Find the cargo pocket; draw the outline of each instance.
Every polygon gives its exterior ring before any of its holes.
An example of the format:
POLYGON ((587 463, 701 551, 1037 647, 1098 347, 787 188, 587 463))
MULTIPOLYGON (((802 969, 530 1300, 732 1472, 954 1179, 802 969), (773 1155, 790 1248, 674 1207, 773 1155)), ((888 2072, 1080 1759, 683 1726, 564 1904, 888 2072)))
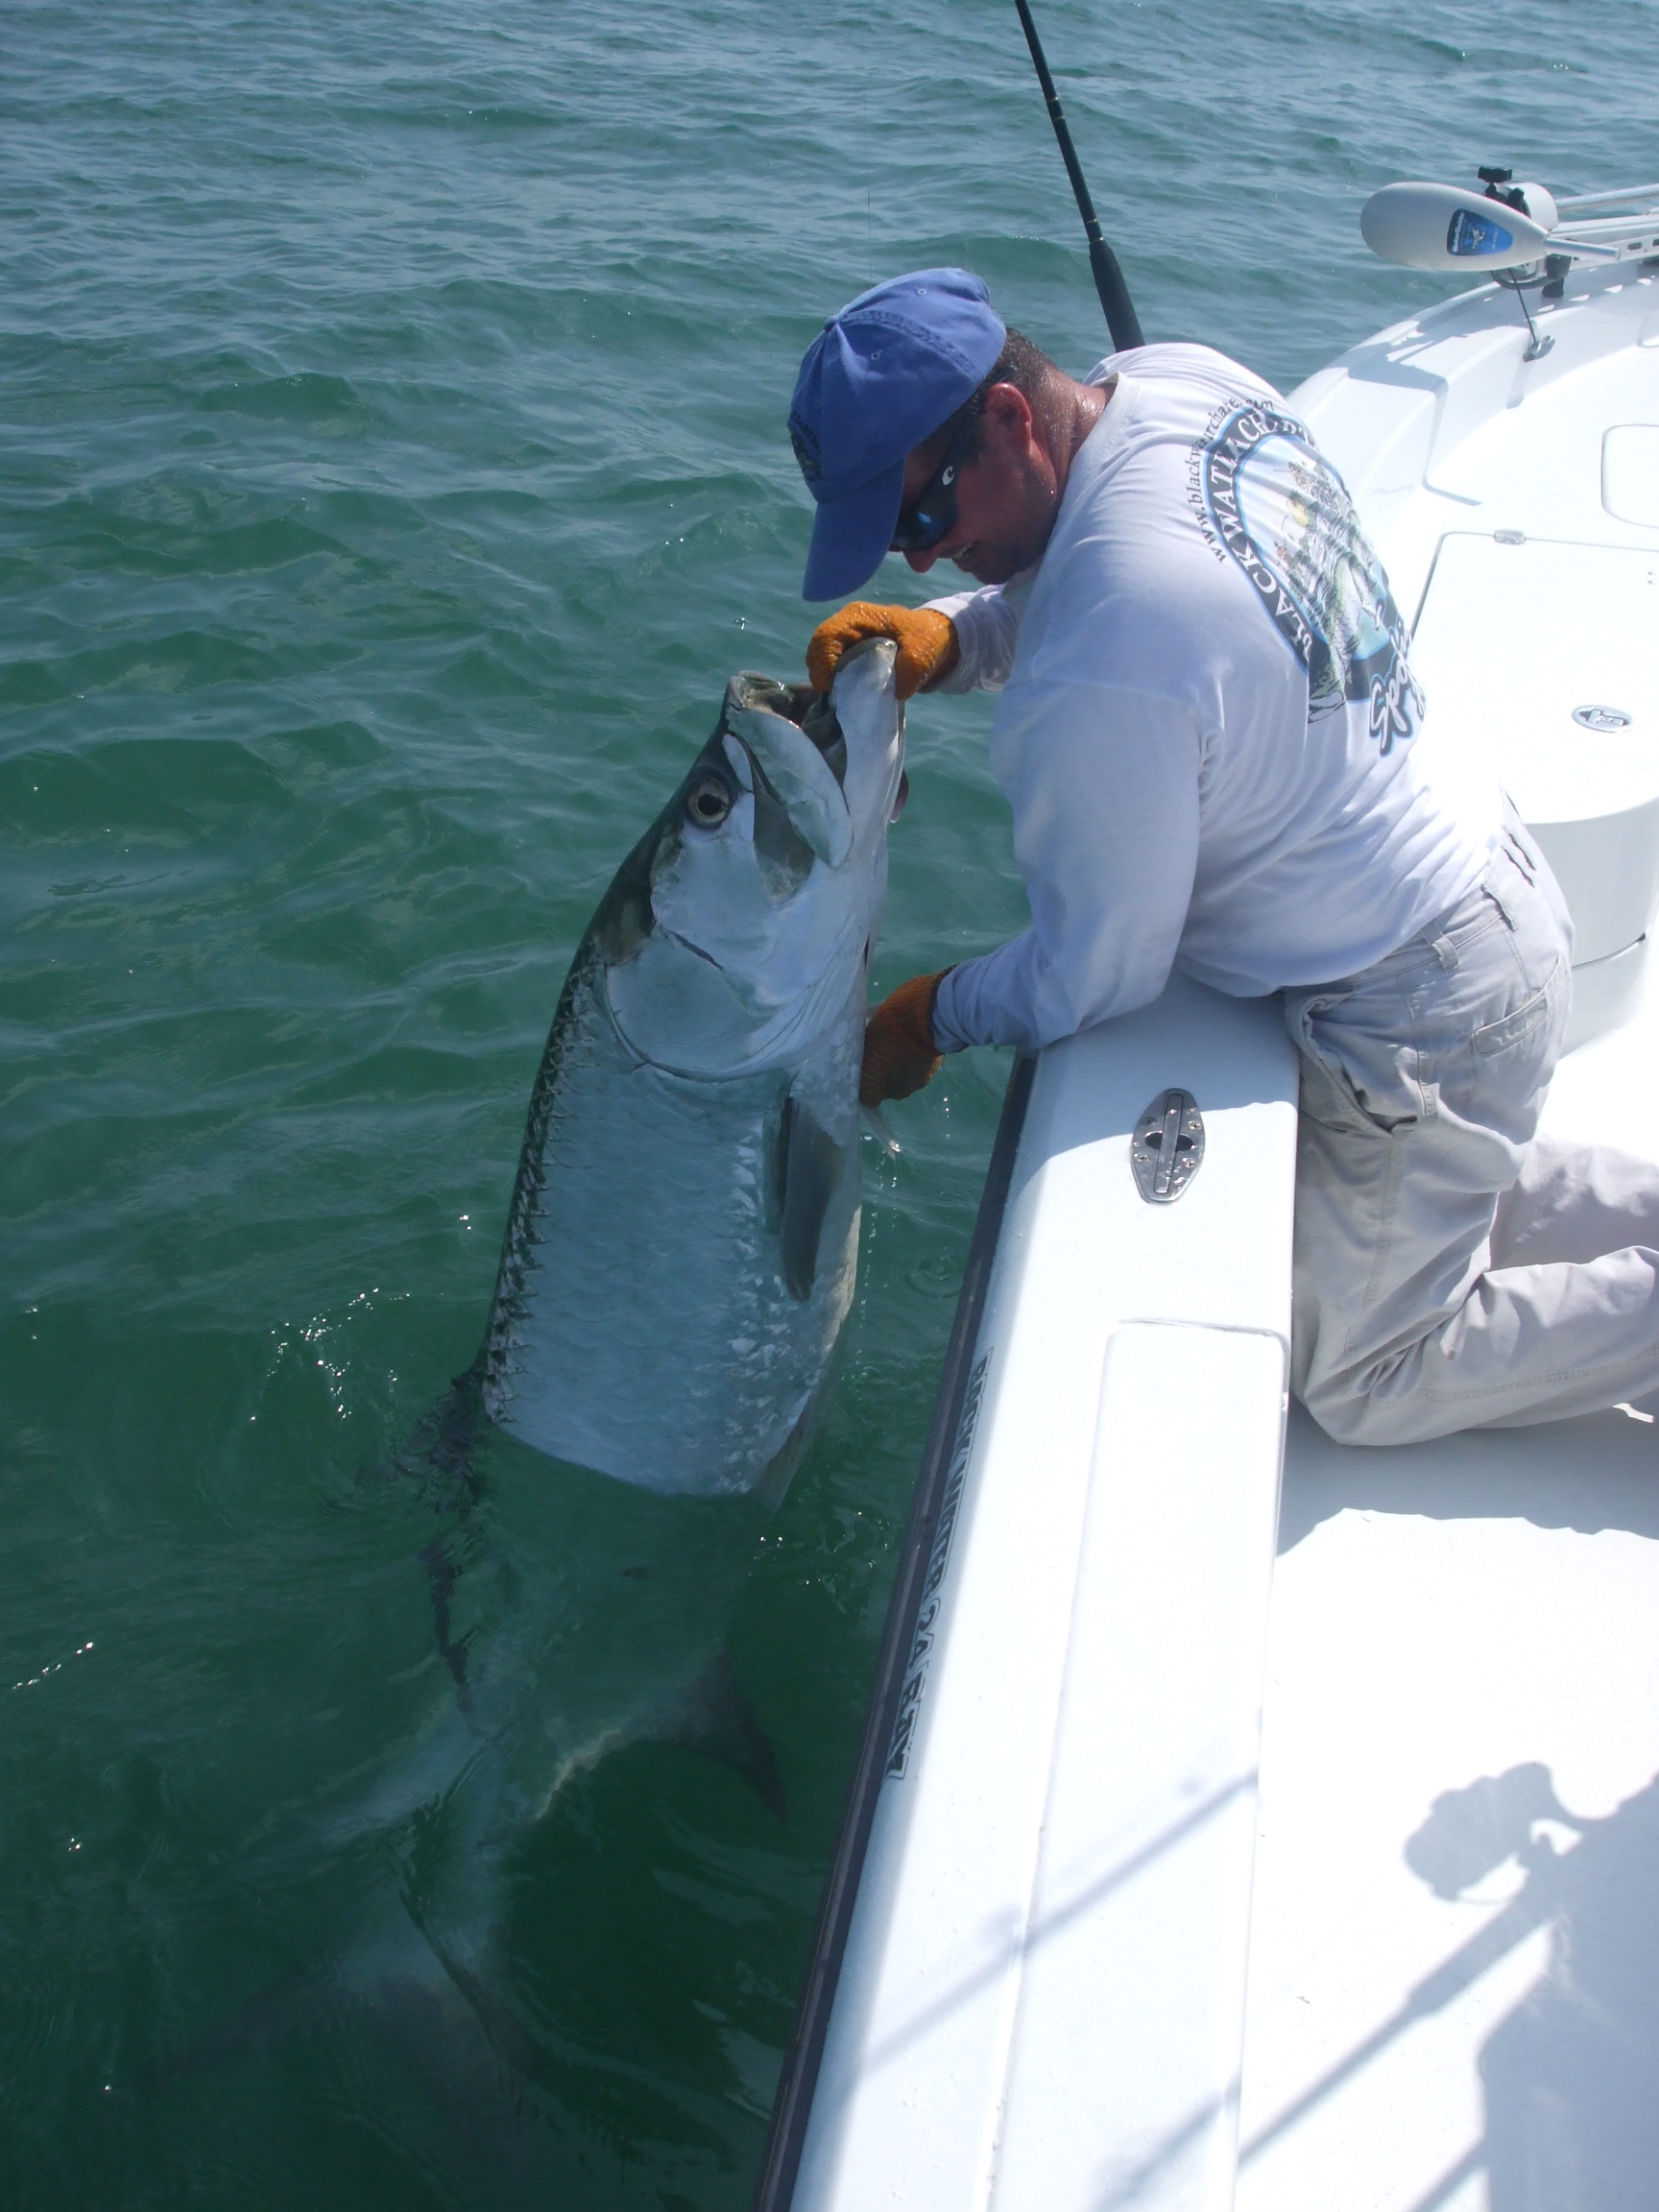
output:
POLYGON ((1411 1111, 1392 1116, 1378 1112, 1365 1100, 1351 1070, 1330 1036, 1320 1038, 1318 1021, 1355 996, 1351 992, 1311 997, 1292 1008, 1287 1025, 1303 1063, 1300 1111, 1310 1119, 1335 1129, 1391 1136, 1399 1129, 1413 1125, 1419 1117, 1411 1111))

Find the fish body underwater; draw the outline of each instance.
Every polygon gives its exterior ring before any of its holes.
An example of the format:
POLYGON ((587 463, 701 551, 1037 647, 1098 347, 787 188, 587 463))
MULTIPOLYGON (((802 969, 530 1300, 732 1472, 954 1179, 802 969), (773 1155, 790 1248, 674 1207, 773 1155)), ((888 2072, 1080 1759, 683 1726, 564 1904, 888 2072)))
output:
MULTIPOLYGON (((903 801, 903 727, 890 642, 876 641, 846 657, 829 697, 746 673, 732 679, 718 724, 669 804, 623 863, 574 954, 537 1079, 483 1348, 398 1463, 439 1477, 445 1527, 424 1551, 446 1687, 344 1800, 323 1791, 321 1842, 378 1868, 350 1943, 302 1987, 372 2006, 387 2022, 429 2019, 451 2054, 471 2034, 521 2075, 528 2064, 499 1952, 504 1873, 513 1846, 574 1775, 631 1742, 675 1743, 723 1760, 781 1814, 781 1787, 770 1748, 724 1657, 725 1623, 761 1530, 814 1432, 854 1289, 859 1218, 858 1087, 869 957, 884 907, 887 827, 903 801)), ((296 2012, 288 2002, 249 2007, 250 2036, 284 2032, 296 2012)))
POLYGON ((884 907, 887 827, 902 803, 903 721, 886 640, 846 657, 830 696, 745 673, 732 679, 717 727, 671 800, 623 863, 574 954, 535 1084, 484 1347, 444 1415, 468 1504, 426 1558, 457 1696, 430 1742, 382 1798, 383 1815, 434 1799, 446 1767, 469 1777, 470 1848, 543 1811, 565 1778, 611 1748, 652 1733, 718 1752, 774 1796, 769 1752, 727 1690, 718 1654, 726 1611, 765 1517, 779 1501, 821 1413, 854 1282, 859 1215, 858 1088, 869 954, 884 907))

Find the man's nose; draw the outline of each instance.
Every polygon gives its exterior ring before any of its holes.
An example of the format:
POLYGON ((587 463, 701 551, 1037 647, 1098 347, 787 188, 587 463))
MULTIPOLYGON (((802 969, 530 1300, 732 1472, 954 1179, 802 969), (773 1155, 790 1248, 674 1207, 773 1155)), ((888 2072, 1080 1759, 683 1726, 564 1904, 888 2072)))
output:
POLYGON ((926 573, 933 566, 939 557, 937 547, 924 550, 905 550, 904 557, 912 570, 918 573, 926 573))

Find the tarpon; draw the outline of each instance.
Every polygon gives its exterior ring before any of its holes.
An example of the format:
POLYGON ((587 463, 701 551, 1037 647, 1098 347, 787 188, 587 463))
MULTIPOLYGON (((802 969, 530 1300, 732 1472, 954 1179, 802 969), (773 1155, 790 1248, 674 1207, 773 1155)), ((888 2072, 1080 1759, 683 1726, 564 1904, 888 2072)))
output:
MULTIPOLYGON (((874 641, 844 658, 829 697, 747 672, 732 679, 717 725, 669 803, 618 870, 572 960, 535 1085, 484 1345, 397 1464, 439 1477, 447 1526, 423 1552, 448 1686, 321 1832, 325 1846, 398 1869, 395 1887, 378 1879, 343 1952, 251 2005, 202 2050, 270 2037, 350 1996, 424 2035, 453 2085, 468 2021, 494 2054, 525 2050, 493 1952, 505 1855, 571 1776, 620 1745, 652 1738, 713 1753, 782 1810, 774 1756, 722 1653, 726 1619, 767 1513, 776 1505, 823 1409, 833 1352, 853 1297, 859 1216, 858 1086, 869 957, 884 905, 886 828, 902 803, 903 725, 890 642, 874 641)), ((307 1863, 303 1844, 265 1860, 265 1879, 307 1863)))
POLYGON ((469 1380, 494 1429, 564 1467, 517 1466, 516 1515, 495 1483, 496 1546, 517 1521, 517 1604, 462 1639, 448 1620, 455 1579, 446 1555, 438 1557, 441 1640, 455 1667, 470 1729, 493 1740, 490 1830, 534 1816, 567 1773, 613 1744, 655 1732, 719 1751, 776 1800, 772 1757, 718 1657, 723 1616, 763 1513, 777 1503, 813 1431, 854 1286, 860 1194, 857 1095, 870 953, 885 902, 887 826, 902 805, 903 725, 890 642, 875 641, 844 659, 829 696, 745 672, 731 680, 717 725, 667 805, 622 863, 574 954, 534 1088, 484 1345, 469 1380), (575 1508, 585 1532, 573 1543, 563 1520, 575 1508), (616 1486, 666 1495, 629 1503, 616 1486))
POLYGON ((744 672, 731 680, 717 726, 667 805, 623 862, 576 950, 535 1084, 483 1349, 424 1431, 425 1455, 477 1481, 481 1454, 493 1462, 487 1509, 428 1548, 440 1646, 458 1682, 457 1709, 378 1796, 383 1817, 433 1798, 458 1761, 469 1768, 470 1850, 535 1816, 567 1774, 617 1744, 655 1733, 719 1751, 775 1799, 771 1753, 724 1673, 718 1647, 725 1611, 764 1514, 776 1504, 814 1428, 854 1289, 859 1217, 858 1088, 869 958, 885 900, 887 826, 902 805, 903 723, 890 643, 879 639, 846 656, 829 696, 744 672), (505 1603, 480 1552, 508 1567, 505 1603))
MULTIPOLYGON (((349 1993, 391 2018, 445 2020, 459 2002, 500 2053, 517 2035, 493 1950, 505 1855, 575 1772, 642 1738, 678 1743, 722 1758, 781 1812, 774 1756, 722 1653, 726 1618, 760 1529, 811 1437, 853 1292, 859 1219, 858 1086, 869 957, 884 905, 886 829, 902 800, 902 717, 886 640, 847 655, 829 697, 745 672, 730 682, 719 722, 668 805, 624 861, 575 952, 535 1085, 485 1340, 476 1362, 427 1419, 399 1464, 441 1475, 447 1527, 425 1550, 440 1650, 454 1681, 322 1832, 331 1851, 387 1845, 399 1881, 376 1887, 348 1946, 321 1975, 301 1976, 304 2005, 349 1993)), ((294 2006, 251 2005, 249 2034, 281 2032, 294 2006)))
POLYGON ((672 800, 619 869, 573 959, 535 1088, 479 1373, 484 1408, 501 1429, 544 1452, 651 1489, 708 1494, 781 1489, 801 1453, 853 1293, 858 1226, 857 1093, 869 954, 885 898, 885 832, 902 790, 902 711, 893 691, 893 647, 881 640, 844 660, 830 697, 745 673, 732 680, 718 725, 672 800))

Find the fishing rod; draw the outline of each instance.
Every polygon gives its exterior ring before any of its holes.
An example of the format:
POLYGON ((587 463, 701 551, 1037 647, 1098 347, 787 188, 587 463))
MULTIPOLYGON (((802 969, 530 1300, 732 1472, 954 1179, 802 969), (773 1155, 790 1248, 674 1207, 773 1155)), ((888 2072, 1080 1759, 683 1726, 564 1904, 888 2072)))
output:
POLYGON ((1116 349, 1122 350, 1142 347, 1145 342, 1117 257, 1103 236, 1034 22, 1027 0, 1015 0, 1062 156, 1084 225, 1094 283, 1116 349))

